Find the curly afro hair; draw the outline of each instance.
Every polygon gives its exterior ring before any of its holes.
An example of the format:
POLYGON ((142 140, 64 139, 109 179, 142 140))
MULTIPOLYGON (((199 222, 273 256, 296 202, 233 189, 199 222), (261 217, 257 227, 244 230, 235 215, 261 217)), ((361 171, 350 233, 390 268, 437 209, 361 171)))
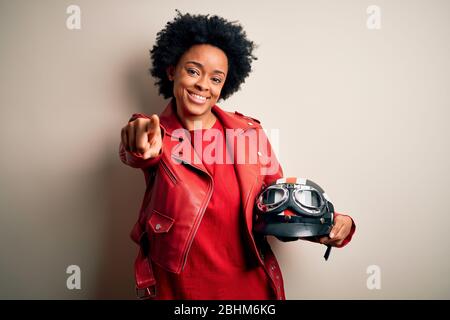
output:
POLYGON ((156 43, 150 53, 153 67, 149 70, 152 76, 156 78, 155 85, 159 87, 159 94, 163 95, 165 99, 173 97, 173 82, 168 79, 166 72, 167 67, 172 66, 176 66, 182 55, 192 46, 198 44, 209 44, 221 49, 226 54, 228 61, 228 72, 226 80, 222 89, 220 98, 225 100, 232 94, 240 89, 241 85, 252 70, 251 65, 252 59, 257 59, 251 52, 257 47, 253 42, 248 40, 242 26, 234 22, 230 22, 218 16, 182 14, 177 10, 177 15, 173 21, 167 23, 164 29, 157 33, 156 43))

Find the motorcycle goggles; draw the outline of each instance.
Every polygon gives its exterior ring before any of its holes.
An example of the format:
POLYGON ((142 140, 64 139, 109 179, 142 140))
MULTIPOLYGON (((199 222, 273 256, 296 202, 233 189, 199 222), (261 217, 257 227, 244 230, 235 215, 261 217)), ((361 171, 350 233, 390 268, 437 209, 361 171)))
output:
POLYGON ((334 212, 332 205, 323 189, 312 181, 301 178, 289 178, 285 179, 280 179, 274 184, 266 188, 258 197, 256 203, 258 209, 262 214, 267 213, 282 213, 285 209, 290 209, 297 214, 303 216, 316 218, 324 215, 328 212, 334 212))
MULTIPOLYGON (((334 220, 334 207, 327 195, 322 188, 310 180, 295 177, 279 179, 274 183, 262 191, 256 200, 257 218, 254 225, 255 232, 267 235, 273 235, 279 238, 283 238, 294 239, 298 237, 304 237, 319 236, 329 234, 332 228, 334 220)), ((328 245, 324 256, 325 260, 328 260, 332 246, 328 245)))

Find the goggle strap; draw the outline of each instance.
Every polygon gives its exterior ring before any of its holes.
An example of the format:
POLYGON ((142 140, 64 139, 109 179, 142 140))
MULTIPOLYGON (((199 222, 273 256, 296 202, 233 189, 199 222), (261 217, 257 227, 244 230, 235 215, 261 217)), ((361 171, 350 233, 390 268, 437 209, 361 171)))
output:
POLYGON ((332 248, 331 245, 327 245, 327 248, 324 255, 325 260, 327 261, 328 259, 332 248))

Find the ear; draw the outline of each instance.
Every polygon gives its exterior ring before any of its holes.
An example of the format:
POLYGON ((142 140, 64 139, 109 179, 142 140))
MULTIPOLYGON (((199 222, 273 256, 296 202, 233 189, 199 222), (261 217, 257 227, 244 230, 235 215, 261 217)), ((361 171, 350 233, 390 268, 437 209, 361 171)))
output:
POLYGON ((174 66, 168 66, 166 70, 167 76, 170 81, 173 81, 174 79, 175 70, 174 66))

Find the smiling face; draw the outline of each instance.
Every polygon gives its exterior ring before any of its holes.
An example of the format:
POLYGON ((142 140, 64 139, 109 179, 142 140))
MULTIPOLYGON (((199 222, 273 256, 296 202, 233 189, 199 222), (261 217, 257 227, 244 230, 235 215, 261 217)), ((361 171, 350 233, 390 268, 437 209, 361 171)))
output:
POLYGON ((228 60, 226 54, 220 49, 211 45, 205 44, 202 44, 193 46, 183 54, 175 68, 173 67, 168 68, 167 73, 170 81, 174 81, 173 93, 176 100, 177 112, 183 122, 189 121, 202 120, 206 127, 209 119, 213 116, 210 109, 215 105, 220 96, 226 77, 228 70, 228 60))

